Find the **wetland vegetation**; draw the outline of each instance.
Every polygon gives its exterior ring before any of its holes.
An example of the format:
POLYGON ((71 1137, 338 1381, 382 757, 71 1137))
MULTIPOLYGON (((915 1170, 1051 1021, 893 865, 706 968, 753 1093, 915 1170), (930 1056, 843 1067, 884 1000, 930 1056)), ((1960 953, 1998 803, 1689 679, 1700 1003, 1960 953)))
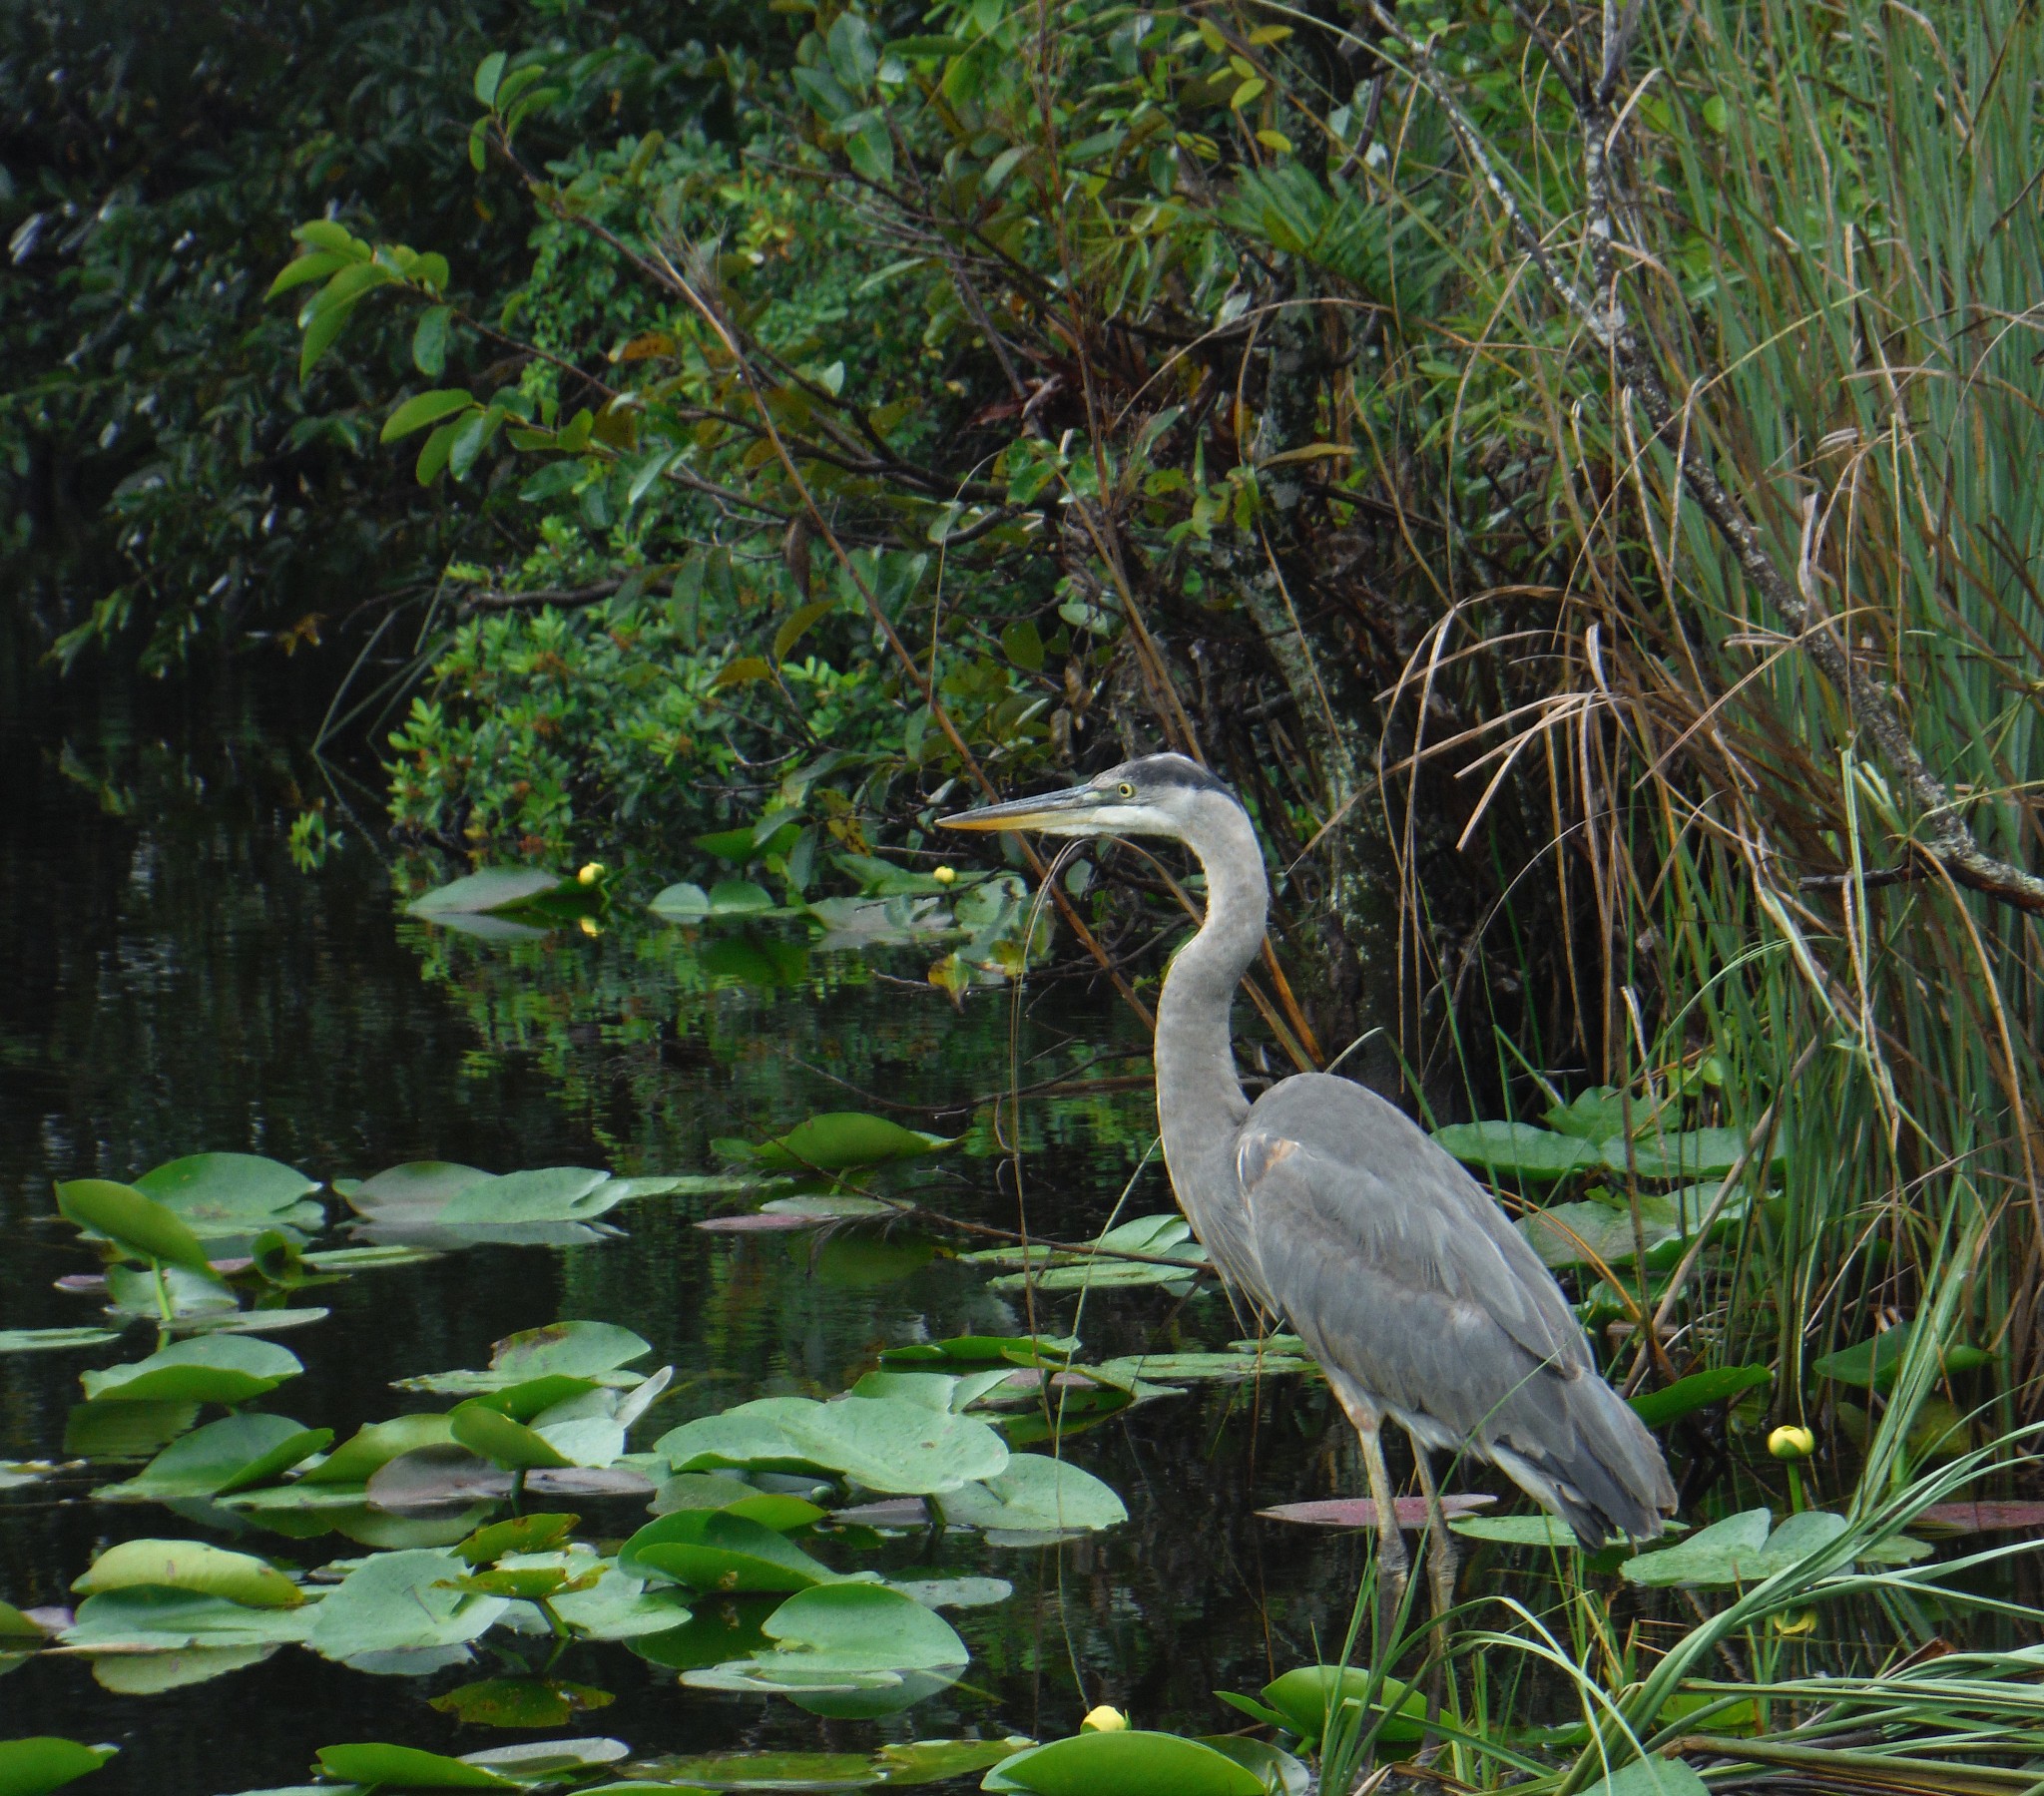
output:
POLYGON ((2044 1789, 2039 1485, 2039 555, 2044 29, 2022 1, 1415 6, 1036 4, 257 5, 244 11, 23 5, 0 22, 0 331, 8 522, 0 965, 0 1793, 981 1788, 1070 1796, 1527 1787, 1546 1796, 2044 1789), (1199 888, 1170 857, 1102 843, 1060 859, 936 835, 938 814, 1161 745, 1196 753, 1244 794, 1272 857, 1273 937, 1237 1018, 1251 1081, 1335 1064, 1401 1103, 1505 1202, 1678 1472, 1683 1530, 1647 1550, 1587 1551, 1475 1466, 1449 1482, 1465 1563, 1452 1612, 1381 1614, 1354 1439, 1300 1344, 1238 1313, 1170 1199, 1149 1088, 1149 1005, 1199 888))

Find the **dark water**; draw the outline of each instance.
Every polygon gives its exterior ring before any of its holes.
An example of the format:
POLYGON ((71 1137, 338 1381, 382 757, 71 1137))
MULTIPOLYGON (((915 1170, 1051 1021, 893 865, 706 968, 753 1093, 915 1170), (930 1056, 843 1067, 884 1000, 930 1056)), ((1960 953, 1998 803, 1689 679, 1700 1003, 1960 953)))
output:
MULTIPOLYGON (((968 1134, 968 1148, 894 1175, 890 1185, 957 1216, 1015 1225, 1014 1169, 989 1147, 987 1099, 1010 1081, 1010 1002, 976 993, 961 1010, 919 981, 929 952, 811 953, 802 929, 709 938, 637 917, 628 896, 598 937, 567 929, 538 942, 486 944, 398 917, 381 841, 348 830, 317 872, 298 872, 286 849, 289 820, 316 795, 374 822, 373 793, 326 784, 292 744, 301 716, 258 717, 231 695, 14 715, 0 726, 0 1327, 87 1324, 98 1308, 52 1283, 94 1264, 52 1212, 51 1180, 93 1174, 122 1178, 202 1148, 259 1151, 328 1178, 430 1156, 501 1170, 567 1162, 641 1173, 714 1169, 713 1137, 771 1132, 817 1111, 892 1105, 899 1121, 968 1134)), ((1068 1732, 1091 1704, 1112 1700, 1152 1725, 1218 1729, 1230 1718, 1210 1692, 1254 1687, 1343 1625, 1358 1567, 1353 1541, 1255 1519, 1259 1504, 1357 1488, 1351 1449, 1318 1388, 1209 1389, 1144 1407, 1071 1441, 1066 1451, 1124 1495, 1129 1525, 1055 1550, 949 1544, 921 1575, 988 1572, 1016 1585, 1007 1603, 953 1614, 974 1661, 956 1687, 886 1722, 821 1721, 786 1704, 692 1691, 619 1644, 576 1647, 559 1671, 618 1697, 579 1725, 652 1754, 781 1746, 863 1751, 885 1739, 1068 1732)), ((909 1235, 713 1235, 692 1226, 715 1199, 647 1199, 612 1214, 625 1236, 575 1248, 480 1248, 323 1287, 328 1320, 282 1337, 307 1367, 266 1406, 338 1433, 432 1401, 390 1391, 393 1378, 484 1361, 499 1336, 567 1316, 637 1329, 678 1369, 677 1388, 642 1435, 760 1394, 833 1395, 873 1366, 880 1347, 926 1334, 1021 1331, 1029 1320, 975 1268, 909 1235)), ((110 1695, 81 1660, 43 1656, 0 1677, 0 1734, 45 1730, 124 1746, 91 1789, 196 1796, 303 1781, 317 1745, 376 1738, 456 1752, 520 1737, 459 1728, 426 1702, 476 1669, 417 1679, 365 1676, 288 1647, 261 1665, 154 1698, 110 1695)), ((1098 1231, 1153 1131, 1140 1033, 1112 995, 1072 983, 1034 997, 1017 1033, 1025 1083, 1067 1074, 1078 1089, 1028 1106, 1020 1167, 1032 1229, 1075 1237, 1098 1231)), ((21 1606, 59 1603, 100 1547, 127 1536, 189 1532, 161 1509, 91 1504, 94 1474, 0 1498, 0 1595, 21 1606)), ((0 1357, 0 1458, 58 1457, 80 1369, 137 1357, 154 1344, 139 1328, 116 1348, 0 1357)), ((1241 1332, 1218 1296, 1092 1295, 1080 1326, 1091 1358, 1158 1345, 1220 1345, 1241 1332)), ((253 1533, 237 1545, 305 1566, 359 1550, 336 1536, 300 1543, 253 1533)), ((637 1504, 583 1505, 588 1531, 615 1539, 645 1520, 637 1504)), ((1155 1161, 1131 1193, 1127 1215, 1171 1207, 1155 1161)), ((865 1562, 892 1572, 917 1559, 912 1540, 865 1562)), ((1071 1325, 1069 1297, 1036 1318, 1047 1329, 1071 1325)))

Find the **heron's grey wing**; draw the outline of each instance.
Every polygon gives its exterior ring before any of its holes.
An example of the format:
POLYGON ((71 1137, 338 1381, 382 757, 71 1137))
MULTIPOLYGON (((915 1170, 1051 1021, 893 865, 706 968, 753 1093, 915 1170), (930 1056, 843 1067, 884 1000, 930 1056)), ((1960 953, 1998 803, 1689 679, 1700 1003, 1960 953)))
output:
POLYGON ((1347 1081, 1312 1077, 1283 1082, 1254 1108, 1238 1140, 1237 1171, 1266 1286, 1327 1369, 1438 1446, 1470 1441, 1588 1533, 1601 1518, 1635 1536, 1655 1533, 1674 1495, 1656 1444, 1598 1373, 1579 1325, 1548 1270, 1474 1181, 1400 1113, 1347 1081))

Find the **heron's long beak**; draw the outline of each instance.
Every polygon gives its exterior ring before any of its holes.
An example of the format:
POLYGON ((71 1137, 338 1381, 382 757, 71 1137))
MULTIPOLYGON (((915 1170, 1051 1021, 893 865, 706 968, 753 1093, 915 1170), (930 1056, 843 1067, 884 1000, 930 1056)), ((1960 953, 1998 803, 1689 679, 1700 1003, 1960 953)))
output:
POLYGON ((982 831, 1020 830, 1049 828, 1081 817, 1104 801, 1106 794, 1092 785, 1081 785, 1050 793, 972 810, 937 819, 941 826, 959 830, 982 831))

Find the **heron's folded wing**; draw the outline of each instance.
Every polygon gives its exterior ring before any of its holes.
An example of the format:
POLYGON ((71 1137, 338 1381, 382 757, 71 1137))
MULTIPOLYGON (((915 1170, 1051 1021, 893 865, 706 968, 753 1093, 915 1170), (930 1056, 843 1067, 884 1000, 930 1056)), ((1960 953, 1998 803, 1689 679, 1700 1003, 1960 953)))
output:
POLYGON ((1379 1173, 1292 1137, 1257 1129, 1254 1118, 1240 1144, 1237 1164, 1253 1236, 1268 1287, 1314 1350, 1392 1405, 1438 1418, 1462 1433, 1534 1399, 1544 1378, 1574 1380, 1590 1369, 1587 1343, 1548 1271, 1527 1248, 1523 1262, 1497 1234, 1516 1234, 1499 1212, 1495 1231, 1477 1207, 1496 1208, 1450 1163, 1452 1179, 1423 1164, 1394 1185, 1379 1173))

